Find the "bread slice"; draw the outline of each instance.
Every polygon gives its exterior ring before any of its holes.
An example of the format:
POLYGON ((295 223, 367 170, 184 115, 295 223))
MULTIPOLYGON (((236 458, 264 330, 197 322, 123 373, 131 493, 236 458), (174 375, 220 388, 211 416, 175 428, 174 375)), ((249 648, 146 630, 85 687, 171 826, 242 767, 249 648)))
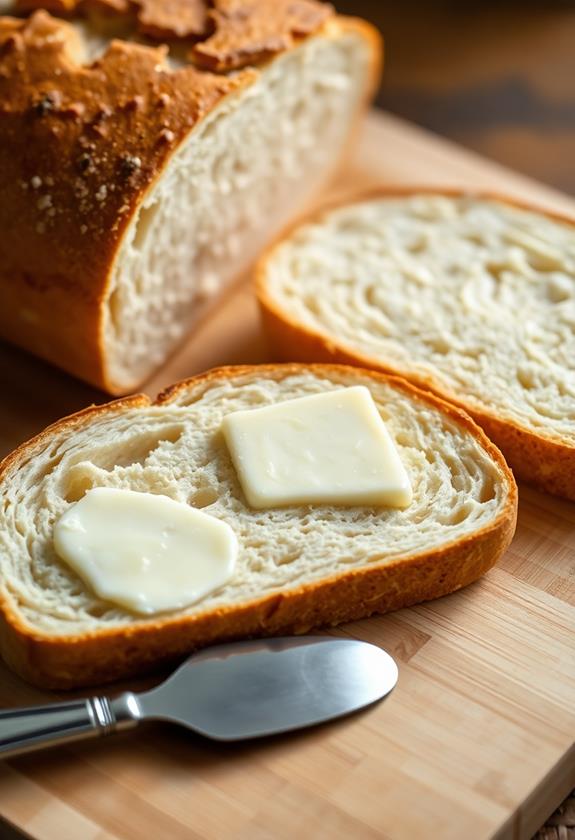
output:
MULTIPOLYGON (((84 15, 110 6, 110 18, 78 17, 64 22, 41 10, 26 18, 0 17, 0 99, 4 125, 0 151, 0 335, 115 395, 135 390, 162 363, 224 289, 249 266, 266 242, 316 194, 340 159, 379 76, 382 50, 378 33, 367 23, 334 15, 331 7, 313 0, 218 0, 188 4, 167 4, 161 0, 120 4, 111 0, 69 2, 64 9, 84 15)), ((19 11, 43 6, 41 0, 20 0, 19 11)))
POLYGON ((61 688, 91 684, 134 674, 215 641, 250 636, 297 633, 398 608, 449 593, 473 581, 493 565, 509 544, 515 528, 517 496, 513 477, 500 453, 466 414, 396 378, 347 367, 288 365, 222 368, 171 387, 154 402, 140 395, 87 409, 52 426, 9 456, 0 468, 0 650, 7 663, 26 679, 41 685, 61 688), (415 499, 407 509, 313 506, 253 510, 246 503, 219 427, 226 413, 359 384, 367 385, 397 446, 412 483, 415 499), (231 526, 239 540, 240 554, 235 575, 227 585, 187 609, 150 618, 138 617, 96 597, 55 554, 52 543, 54 521, 89 489, 100 485, 168 495, 220 518, 231 526))
POLYGON ((400 375, 468 411, 502 451, 517 476, 548 492, 575 500, 575 229, 574 222, 494 197, 460 193, 383 193, 327 212, 297 228, 268 253, 259 266, 257 283, 264 323, 278 359, 347 362, 400 375))

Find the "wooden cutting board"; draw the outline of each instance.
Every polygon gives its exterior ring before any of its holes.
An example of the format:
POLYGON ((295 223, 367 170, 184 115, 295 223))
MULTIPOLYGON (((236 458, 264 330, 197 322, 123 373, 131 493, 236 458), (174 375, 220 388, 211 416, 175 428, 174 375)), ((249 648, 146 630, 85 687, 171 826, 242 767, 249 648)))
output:
MULTIPOLYGON (((306 838, 368 838, 470 840, 494 837, 518 840, 530 837, 575 783, 575 506, 522 487, 517 536, 501 563, 480 581, 457 594, 417 607, 348 625, 340 633, 382 644, 400 663, 400 682, 390 697, 379 705, 352 718, 314 730, 247 745, 219 746, 167 726, 14 760, 0 766, 0 837, 11 828, 43 840, 92 840, 168 838, 243 838, 247 840, 306 838)), ((575 214, 571 200, 388 116, 374 113, 368 120, 353 159, 334 190, 338 195, 378 184, 449 184, 497 189, 575 214)), ((104 397, 20 352, 0 346, 0 449, 2 454, 56 418, 104 397)), ((171 381, 218 364, 265 361, 266 351, 258 330, 257 311, 247 284, 239 286, 147 388, 152 395, 171 381)), ((26 685, 5 670, 0 670, 0 707, 55 699, 26 685)))

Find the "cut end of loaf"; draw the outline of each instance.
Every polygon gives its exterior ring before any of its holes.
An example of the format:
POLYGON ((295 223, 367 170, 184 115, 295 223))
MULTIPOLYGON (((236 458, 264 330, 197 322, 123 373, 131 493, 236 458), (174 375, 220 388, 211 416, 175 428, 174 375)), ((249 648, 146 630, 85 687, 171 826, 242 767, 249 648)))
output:
POLYGON ((50 687, 71 687, 111 680, 146 670, 212 642, 249 636, 305 632, 311 628, 368 616, 444 595, 472 582, 496 562, 511 540, 515 526, 517 495, 513 478, 500 453, 466 415, 399 380, 355 369, 335 366, 277 365, 216 370, 178 385, 161 395, 154 405, 132 401, 100 407, 60 422, 10 456, 0 469, 0 573, 3 581, 0 647, 7 662, 28 680, 50 687), (225 414, 355 385, 368 387, 409 475, 415 498, 409 508, 303 506, 255 511, 247 505, 219 428, 225 414), (54 521, 87 491, 96 486, 125 488, 161 494, 204 510, 231 525, 241 547, 236 574, 228 584, 187 609, 145 620, 96 597, 54 554, 52 538, 54 521))
POLYGON ((200 123, 173 156, 161 177, 144 199, 124 237, 116 259, 103 309, 103 354, 106 361, 106 388, 115 394, 130 391, 147 379, 204 313, 207 305, 250 265, 266 242, 318 192, 344 149, 373 74, 374 48, 361 29, 350 24, 309 40, 271 62, 252 85, 229 96, 200 123))

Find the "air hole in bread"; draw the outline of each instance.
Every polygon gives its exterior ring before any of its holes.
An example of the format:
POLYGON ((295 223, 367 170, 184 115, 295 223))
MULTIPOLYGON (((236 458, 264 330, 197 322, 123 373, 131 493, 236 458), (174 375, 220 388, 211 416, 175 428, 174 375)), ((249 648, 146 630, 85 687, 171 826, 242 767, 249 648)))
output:
POLYGON ((543 253, 539 254, 531 252, 527 254, 527 264, 536 271, 542 273, 553 272, 564 267, 560 257, 552 254, 547 255, 543 253))
POLYGON ((142 207, 139 214, 136 226, 136 230, 133 242, 133 247, 140 250, 146 241, 151 226, 160 208, 160 202, 156 202, 151 205, 142 207))
POLYGON ((484 479, 481 486, 481 490, 479 496, 479 502, 483 504, 493 500, 496 498, 496 489, 492 480, 488 479, 484 479))
POLYGON ((116 329, 121 324, 122 316, 122 305, 117 288, 110 295, 108 304, 110 319, 116 329))
POLYGON ((111 604, 103 603, 98 603, 96 602, 87 609, 87 613, 94 619, 104 619, 109 616, 111 619, 115 610, 114 609, 111 604))
POLYGON ((484 245, 486 244, 484 236, 482 232, 470 230, 466 232, 462 233, 462 238, 471 243, 475 245, 484 245))
POLYGON ((183 427, 177 425, 141 434, 130 438, 129 444, 124 444, 120 449, 102 450, 101 457, 96 460, 90 459, 102 468, 109 470, 117 466, 126 467, 135 464, 144 464, 148 457, 165 444, 172 445, 178 442, 183 433, 183 427))
POLYGON ((437 335, 432 337, 429 341, 429 346, 432 351, 437 354, 441 355, 445 355, 449 353, 452 349, 448 339, 441 335, 437 335))
POLYGON ((195 508, 204 508, 217 502, 219 497, 217 490, 209 486, 201 487, 193 492, 188 498, 188 503, 195 508))
POLYGON ((428 243, 428 238, 422 234, 407 244, 406 248, 408 252, 414 254, 418 254, 422 253, 427 249, 428 243))
POLYGON ((555 303, 561 303, 569 299, 575 295, 575 283, 573 279, 567 276, 567 274, 557 272, 550 276, 547 286, 547 293, 549 300, 555 303))
POLYGON ((183 430, 181 426, 172 426, 160 430, 139 435, 130 439, 129 446, 125 441, 90 453, 90 461, 84 460, 76 463, 67 471, 62 496, 71 503, 78 501, 84 496, 86 492, 94 487, 108 484, 107 478, 110 472, 117 468, 124 468, 139 464, 144 465, 151 455, 166 445, 174 445, 181 437, 183 430))
POLYGON ((371 306, 378 308, 380 304, 378 297, 378 291, 377 286, 371 285, 366 288, 364 293, 367 303, 371 306))
POLYGON ((471 514, 472 510, 472 506, 466 502, 456 509, 449 513, 439 517, 440 521, 445 525, 454 526, 458 525, 466 521, 471 514))
POLYGON ((502 281, 504 272, 509 270, 509 264, 505 262, 498 262, 488 261, 485 265, 485 269, 491 278, 492 277, 495 282, 499 283, 502 281))
POLYGON ((517 369, 517 379, 523 389, 530 390, 536 387, 537 385, 534 374, 534 372, 530 367, 522 366, 517 369))
POLYGON ((66 483, 66 487, 63 494, 67 502, 74 503, 80 500, 88 490, 92 489, 94 485, 94 477, 90 470, 86 469, 86 464, 78 464, 72 469, 68 475, 68 479, 66 483))
POLYGON ((298 560, 301 555, 301 550, 294 550, 296 551, 291 551, 277 557, 274 557, 273 560, 275 566, 282 566, 290 564, 298 560))
POLYGON ((318 299, 314 296, 307 296, 305 302, 306 305, 310 312, 316 315, 321 315, 321 308, 318 299))

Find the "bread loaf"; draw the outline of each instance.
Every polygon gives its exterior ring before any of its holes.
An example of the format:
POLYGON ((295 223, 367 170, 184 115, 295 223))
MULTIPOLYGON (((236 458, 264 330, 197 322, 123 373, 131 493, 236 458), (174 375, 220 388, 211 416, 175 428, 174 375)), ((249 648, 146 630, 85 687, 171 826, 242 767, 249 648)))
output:
POLYGON ((575 500, 575 228, 572 222, 497 198, 460 194, 394 194, 390 192, 328 212, 293 231, 261 261, 258 274, 258 293, 269 338, 279 359, 350 362, 400 375, 467 410, 498 445, 517 476, 546 491, 575 500))
POLYGON ((188 0, 172 4, 156 0, 20 0, 12 10, 28 17, 0 16, 0 335, 116 395, 133 390, 157 368, 227 284, 248 266, 267 239, 310 199, 338 161, 379 74, 381 48, 378 35, 367 23, 334 15, 332 8, 315 0, 188 0))
POLYGON ((517 497, 513 478, 500 453, 466 414, 396 378, 347 367, 289 365, 219 369, 172 387, 153 402, 141 395, 85 410, 54 425, 16 451, 0 466, 0 652, 8 664, 28 680, 49 687, 74 687, 123 677, 168 661, 204 644, 240 637, 304 632, 315 626, 335 624, 438 597, 470 583, 492 566, 510 542, 515 526, 517 497), (253 510, 247 504, 219 427, 225 414, 355 385, 367 385, 408 472, 415 498, 406 509, 312 505, 253 510), (53 550, 54 521, 93 487, 123 488, 165 495, 219 518, 233 529, 240 545, 238 565, 231 581, 189 608, 149 618, 135 615, 95 596, 53 550))

